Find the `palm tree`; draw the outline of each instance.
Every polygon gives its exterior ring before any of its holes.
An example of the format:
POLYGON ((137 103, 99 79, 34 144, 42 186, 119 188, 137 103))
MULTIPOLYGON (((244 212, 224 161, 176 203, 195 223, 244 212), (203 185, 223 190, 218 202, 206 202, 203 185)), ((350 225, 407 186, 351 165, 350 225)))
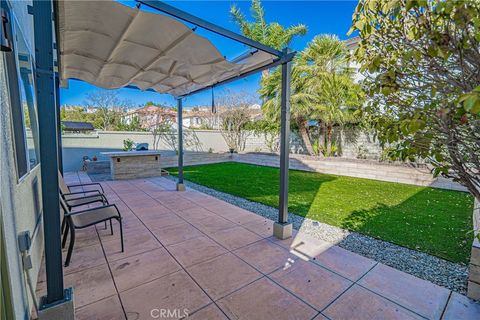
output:
MULTIPOLYGON (((332 155, 332 131, 334 125, 341 125, 354 122, 356 114, 353 109, 361 104, 363 96, 359 86, 353 82, 353 72, 348 66, 348 52, 345 46, 337 37, 329 35, 322 35, 314 38, 304 51, 296 58, 293 64, 291 80, 291 117, 296 124, 308 153, 315 154, 310 138, 309 127, 309 119, 318 119, 323 137, 326 130, 326 148, 324 138, 319 139, 322 147, 326 150, 326 155, 332 155)), ((260 93, 266 101, 263 108, 264 113, 267 118, 278 121, 280 106, 281 79, 280 70, 277 70, 269 76, 262 79, 260 93)))
POLYGON ((349 66, 348 50, 343 42, 333 35, 321 35, 315 37, 301 54, 299 61, 299 65, 306 79, 304 87, 311 98, 311 103, 313 104, 311 116, 319 120, 320 130, 320 144, 326 151, 326 155, 332 155, 332 136, 333 126, 356 122, 356 118, 357 114, 354 110, 363 102, 363 95, 359 85, 354 83, 353 78, 353 71, 349 66), (324 146, 324 137, 326 130, 326 149, 324 146))
MULTIPOLYGON (((305 88, 306 80, 302 73, 302 69, 298 65, 298 58, 292 67, 290 86, 291 86, 291 95, 290 99, 291 107, 291 118, 297 126, 303 142, 309 154, 314 154, 314 150, 309 136, 309 127, 308 123, 310 114, 313 112, 313 96, 305 88)), ((281 84, 281 69, 277 69, 271 75, 261 78, 261 87, 259 91, 261 98, 265 101, 262 107, 262 111, 268 121, 280 122, 281 84)))
MULTIPOLYGON (((247 20, 246 16, 241 11, 235 4, 230 8, 230 13, 234 21, 239 27, 242 34, 251 39, 278 50, 285 48, 296 36, 304 36, 307 32, 307 26, 300 24, 286 28, 275 22, 269 23, 265 22, 265 13, 260 1, 261 0, 252 0, 251 9, 251 14, 254 20, 253 22, 247 20)), ((263 72, 263 76, 267 76, 269 74, 268 70, 263 72)))

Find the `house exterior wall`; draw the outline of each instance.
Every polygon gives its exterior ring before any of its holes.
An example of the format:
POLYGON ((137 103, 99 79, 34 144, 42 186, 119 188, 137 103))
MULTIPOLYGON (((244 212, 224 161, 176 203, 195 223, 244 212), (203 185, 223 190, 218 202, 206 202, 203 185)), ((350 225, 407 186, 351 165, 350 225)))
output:
MULTIPOLYGON (((11 102, 9 92, 9 85, 17 85, 8 81, 6 70, 6 55, 11 53, 2 52, 0 60, 0 103, 1 107, 0 120, 0 182, 1 198, 0 202, 3 226, 9 277, 15 319, 28 319, 33 306, 26 282, 22 266, 21 257, 18 247, 17 237, 20 232, 29 231, 32 238, 32 245, 30 251, 33 267, 30 271, 33 285, 37 282, 37 278, 41 263, 43 252, 43 230, 41 216, 41 186, 40 165, 38 164, 19 180, 17 178, 17 171, 15 159, 11 112, 11 102)), ((33 17, 27 13, 27 6, 32 5, 31 1, 13 1, 8 3, 11 9, 11 18, 16 20, 31 51, 33 47, 33 17)))

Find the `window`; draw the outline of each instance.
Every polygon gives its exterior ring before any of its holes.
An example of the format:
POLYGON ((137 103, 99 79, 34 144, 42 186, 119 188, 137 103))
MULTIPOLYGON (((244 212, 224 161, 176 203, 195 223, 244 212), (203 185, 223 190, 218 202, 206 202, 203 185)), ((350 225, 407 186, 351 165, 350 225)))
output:
POLYGON ((7 73, 9 85, 12 121, 12 127, 14 139, 14 146, 18 177, 19 179, 25 175, 39 163, 39 143, 38 120, 35 95, 33 64, 33 56, 26 43, 23 33, 15 19, 11 18, 11 22, 10 27, 13 23, 13 29, 7 30, 14 35, 9 37, 13 40, 13 52, 6 54, 7 73))

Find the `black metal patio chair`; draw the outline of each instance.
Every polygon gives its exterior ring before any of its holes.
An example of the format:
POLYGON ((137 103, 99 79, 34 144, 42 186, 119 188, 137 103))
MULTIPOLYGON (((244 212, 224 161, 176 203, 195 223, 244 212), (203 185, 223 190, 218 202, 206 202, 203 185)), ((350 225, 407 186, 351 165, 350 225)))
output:
MULTIPOLYGON (((97 203, 100 203, 104 206, 109 204, 108 200, 104 194, 104 190, 101 184, 97 183, 77 184, 68 186, 65 182, 60 172, 58 172, 60 194, 69 210, 71 210, 76 207, 97 203), (97 189, 93 190, 87 190, 76 192, 71 192, 70 187, 90 186, 95 185, 100 187, 100 190, 97 189)), ((65 220, 63 220, 61 229, 63 234, 66 226, 65 220)), ((107 229, 107 225, 105 221, 105 229, 107 229)))
MULTIPOLYGON (((120 226, 120 230, 121 252, 124 252, 123 230, 122 219, 120 212, 117 207, 113 204, 79 211, 71 212, 64 200, 60 196, 60 202, 63 218, 66 222, 66 229, 63 235, 62 244, 62 248, 65 247, 68 234, 70 231, 70 240, 67 255, 64 266, 68 267, 70 263, 75 241, 75 229, 83 229, 103 222, 110 221, 110 225, 113 219, 117 220, 120 226)), ((112 233, 113 235, 113 228, 112 233)))

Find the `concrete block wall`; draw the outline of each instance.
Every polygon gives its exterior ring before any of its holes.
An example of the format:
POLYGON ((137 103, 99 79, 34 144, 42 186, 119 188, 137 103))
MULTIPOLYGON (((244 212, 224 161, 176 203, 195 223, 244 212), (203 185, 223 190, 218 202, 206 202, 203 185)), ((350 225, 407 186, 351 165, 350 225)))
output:
MULTIPOLYGON (((404 164, 379 163, 378 161, 338 159, 339 158, 322 159, 301 155, 292 154, 290 157, 290 169, 302 170, 316 172, 370 179, 393 182, 424 186, 428 186, 445 189, 467 191, 464 187, 450 180, 441 177, 437 178, 433 178, 429 168, 425 165, 421 165, 417 167, 404 164)), ((235 154, 233 158, 234 161, 268 166, 279 167, 279 157, 275 155, 259 154, 235 154)))
POLYGON ((479 201, 475 200, 473 215, 473 222, 475 233, 474 231, 475 237, 472 246, 471 253, 471 257, 469 267, 469 273, 467 295, 471 298, 476 300, 480 300, 480 242, 478 237, 480 230, 480 205, 479 201))

